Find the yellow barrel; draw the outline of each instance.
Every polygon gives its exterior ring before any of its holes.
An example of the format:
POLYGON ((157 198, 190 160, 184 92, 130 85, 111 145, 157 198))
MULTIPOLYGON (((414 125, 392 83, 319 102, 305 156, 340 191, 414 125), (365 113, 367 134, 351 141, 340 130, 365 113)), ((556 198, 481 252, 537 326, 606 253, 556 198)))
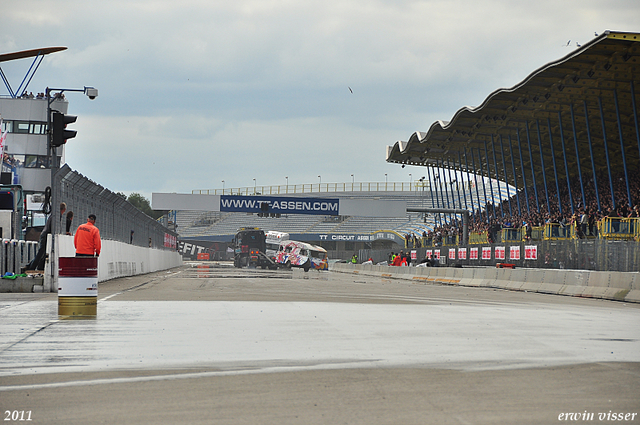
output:
POLYGON ((96 318, 97 314, 97 297, 76 297, 67 296, 63 297, 58 297, 58 315, 62 318, 96 318))

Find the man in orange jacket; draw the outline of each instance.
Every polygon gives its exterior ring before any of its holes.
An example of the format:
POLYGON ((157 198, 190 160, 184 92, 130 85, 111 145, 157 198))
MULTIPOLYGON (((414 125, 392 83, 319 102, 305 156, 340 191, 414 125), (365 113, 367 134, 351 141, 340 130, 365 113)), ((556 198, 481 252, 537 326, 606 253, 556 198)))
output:
POLYGON ((74 245, 76 249, 76 257, 98 257, 101 250, 101 243, 99 230, 95 225, 96 217, 93 213, 88 216, 87 223, 80 225, 77 230, 74 239, 74 245))

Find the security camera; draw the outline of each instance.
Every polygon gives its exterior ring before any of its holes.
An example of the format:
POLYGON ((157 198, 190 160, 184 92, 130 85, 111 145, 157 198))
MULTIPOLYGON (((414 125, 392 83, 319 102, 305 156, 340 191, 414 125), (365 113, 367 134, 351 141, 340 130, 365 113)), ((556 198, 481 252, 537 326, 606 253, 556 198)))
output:
POLYGON ((94 100, 98 95, 98 90, 92 87, 85 87, 85 94, 90 98, 88 99, 94 100))

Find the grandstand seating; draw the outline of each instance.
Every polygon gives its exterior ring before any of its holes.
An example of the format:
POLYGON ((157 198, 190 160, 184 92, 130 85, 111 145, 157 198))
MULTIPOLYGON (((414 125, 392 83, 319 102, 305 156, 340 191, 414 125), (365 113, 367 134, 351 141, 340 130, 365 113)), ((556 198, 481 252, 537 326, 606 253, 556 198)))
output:
MULTIPOLYGON (((405 217, 391 218, 361 217, 353 216, 342 217, 306 215, 283 215, 278 218, 260 217, 256 214, 182 211, 177 211, 176 220, 178 226, 177 231, 181 237, 193 238, 222 236, 227 237, 236 233, 240 227, 257 227, 267 230, 275 230, 295 234, 371 234, 380 230, 394 231, 403 235, 409 233, 419 235, 433 229, 436 225, 434 216, 429 214, 425 223, 421 213, 407 213, 405 217)), ((304 194, 313 197, 327 197, 331 198, 342 197, 407 201, 407 208, 435 208, 439 202, 440 207, 446 207, 446 201, 442 199, 437 202, 431 198, 431 193, 424 191, 401 192, 402 191, 376 192, 319 192, 304 194)), ((475 194, 470 195, 467 189, 456 201, 456 206, 464 205, 465 195, 469 206, 475 194)), ((449 216, 442 219, 448 220, 449 216)))

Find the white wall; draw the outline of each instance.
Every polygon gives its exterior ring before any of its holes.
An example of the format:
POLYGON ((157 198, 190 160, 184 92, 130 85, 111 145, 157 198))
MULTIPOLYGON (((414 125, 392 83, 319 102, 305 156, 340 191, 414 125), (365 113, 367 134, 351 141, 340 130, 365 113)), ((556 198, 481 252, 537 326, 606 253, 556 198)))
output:
MULTIPOLYGON (((103 240, 101 253, 98 260, 98 281, 101 282, 115 278, 143 274, 160 270, 164 270, 182 265, 182 256, 176 251, 147 248, 110 240, 103 240)), ((73 240, 73 236, 57 235, 56 240, 58 257, 75 257, 75 251, 73 240)), ((57 292, 57 285, 52 285, 49 268, 49 263, 46 264, 44 288, 46 292, 57 292)), ((49 239, 48 247, 52 246, 49 239)))

